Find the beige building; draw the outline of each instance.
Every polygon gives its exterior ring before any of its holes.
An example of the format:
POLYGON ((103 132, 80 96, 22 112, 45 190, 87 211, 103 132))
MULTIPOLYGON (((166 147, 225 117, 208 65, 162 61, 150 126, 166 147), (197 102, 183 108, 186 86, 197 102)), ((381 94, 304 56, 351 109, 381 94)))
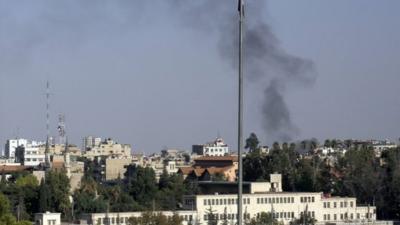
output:
POLYGON ((105 159, 105 180, 109 181, 110 180, 115 180, 121 178, 121 179, 124 178, 124 175, 126 171, 126 167, 132 163, 132 158, 109 158, 105 159))
POLYGON ((110 138, 108 138, 99 144, 85 150, 85 153, 82 155, 85 157, 93 160, 95 157, 100 156, 111 156, 119 158, 130 158, 131 156, 131 146, 128 144, 120 144, 116 142, 110 138))
MULTIPOLYGON (((49 148, 50 155, 63 155, 63 153, 65 149, 65 145, 63 144, 53 144, 55 145, 50 145, 49 148)), ((82 154, 81 150, 75 145, 73 145, 69 144, 68 147, 71 156, 81 156, 82 154)), ((45 153, 45 149, 46 147, 45 145, 41 145, 39 148, 40 152, 45 153)))

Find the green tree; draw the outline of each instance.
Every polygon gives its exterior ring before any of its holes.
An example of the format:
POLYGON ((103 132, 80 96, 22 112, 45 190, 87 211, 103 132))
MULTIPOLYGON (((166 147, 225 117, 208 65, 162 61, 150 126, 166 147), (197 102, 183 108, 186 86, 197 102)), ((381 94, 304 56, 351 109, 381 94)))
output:
POLYGON ((246 225, 279 225, 280 223, 275 219, 271 213, 263 212, 259 216, 251 219, 246 225))
POLYGON ((316 219, 312 217, 306 212, 302 214, 301 214, 300 218, 294 220, 289 224, 294 225, 315 225, 317 221, 316 220, 316 219))
POLYGON ((175 214, 171 217, 169 218, 161 213, 145 212, 144 211, 140 217, 132 217, 128 219, 128 225, 182 225, 182 219, 179 215, 175 214))
POLYGON ((185 194, 186 190, 186 185, 184 184, 184 180, 182 176, 183 175, 175 174, 169 175, 165 170, 161 176, 160 175, 159 185, 159 189, 157 198, 157 202, 160 208, 166 210, 173 210, 177 209, 177 204, 182 203, 183 195, 185 194))
POLYGON ((247 149, 251 152, 255 152, 254 151, 258 150, 259 146, 259 141, 257 135, 255 133, 251 133, 249 137, 246 140, 245 150, 246 149, 247 149))
POLYGON ((17 222, 15 217, 12 214, 10 208, 11 208, 10 203, 8 199, 4 194, 0 193, 0 225, 26 225, 31 224, 30 222, 26 221, 21 221, 17 222))
POLYGON ((73 196, 74 200, 74 205, 75 212, 78 216, 83 213, 94 213, 105 212, 107 209, 107 203, 103 196, 97 194, 97 183, 93 178, 89 177, 83 177, 81 183, 80 188, 75 191, 73 196))
MULTIPOLYGON (((69 179, 64 172, 51 171, 46 174, 45 185, 44 189, 47 191, 47 197, 42 196, 41 198, 44 198, 43 203, 46 197, 47 199, 48 206, 47 208, 51 211, 61 212, 64 217, 68 216, 70 212, 71 207, 69 198, 70 184, 69 179)), ((45 195, 46 193, 40 193, 45 195)))
POLYGON ((128 193, 130 194, 137 203, 145 208, 150 209, 155 201, 157 194, 157 189, 158 191, 154 170, 151 168, 144 168, 139 166, 133 165, 129 165, 125 174, 126 180, 126 185, 128 193))
POLYGON ((218 213, 217 215, 213 209, 212 211, 211 205, 209 209, 207 209, 207 225, 218 225, 218 213))

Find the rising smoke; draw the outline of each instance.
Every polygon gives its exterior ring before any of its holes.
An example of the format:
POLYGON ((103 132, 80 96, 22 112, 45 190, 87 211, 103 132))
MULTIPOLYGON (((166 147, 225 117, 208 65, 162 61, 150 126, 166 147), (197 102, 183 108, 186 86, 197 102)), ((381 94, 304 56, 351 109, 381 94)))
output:
MULTIPOLYGON (((288 54, 281 46, 278 39, 263 17, 266 13, 265 2, 253 0, 254 1, 246 1, 247 5, 245 15, 244 54, 245 60, 244 64, 245 72, 244 76, 251 82, 262 83, 265 88, 263 93, 259 93, 263 96, 261 107, 261 112, 263 116, 263 127, 268 135, 276 140, 287 141, 292 140, 299 132, 299 130, 292 121, 290 112, 285 99, 285 91, 286 87, 289 83, 296 86, 308 86, 314 84, 315 76, 314 67, 312 61, 288 54)), ((182 19, 186 25, 209 32, 215 32, 219 35, 218 46, 219 52, 222 57, 236 69, 237 67, 238 53, 237 49, 238 43, 238 17, 235 8, 237 6, 230 1, 220 1, 206 0, 187 3, 187 1, 177 0, 182 19)))

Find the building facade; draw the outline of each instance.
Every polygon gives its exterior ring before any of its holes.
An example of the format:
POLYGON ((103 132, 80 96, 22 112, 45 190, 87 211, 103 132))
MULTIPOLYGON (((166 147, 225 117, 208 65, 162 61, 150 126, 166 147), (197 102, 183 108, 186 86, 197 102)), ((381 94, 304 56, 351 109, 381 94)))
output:
MULTIPOLYGON (((247 220, 258 217, 263 212, 271 213, 275 219, 284 224, 288 224, 304 215, 314 218, 318 224, 364 224, 376 222, 376 208, 373 206, 358 206, 355 198, 349 197, 334 197, 326 196, 318 192, 282 192, 281 174, 272 174, 269 182, 250 182, 243 195, 243 218, 247 220)), ((222 224, 225 217, 229 224, 235 224, 237 219, 237 193, 225 193, 223 190, 215 193, 215 189, 210 189, 210 193, 188 196, 184 196, 183 203, 183 210, 173 212, 169 211, 160 212, 167 216, 170 216, 176 213, 182 217, 184 225, 191 224, 207 224, 211 211, 218 220, 218 224, 222 224)), ((88 224, 94 224, 103 225, 116 224, 125 225, 130 217, 137 217, 142 214, 139 212, 125 212, 123 213, 97 213, 89 214, 84 217, 88 224)), ((232 183, 228 183, 227 190, 232 183)))
POLYGON ((227 144, 225 144, 222 138, 218 138, 214 141, 203 145, 193 145, 192 148, 192 154, 195 154, 205 156, 224 156, 229 154, 229 149, 227 144))
POLYGON ((40 150, 39 146, 36 146, 29 143, 28 143, 24 146, 22 145, 17 147, 15 150, 15 162, 20 163, 25 166, 38 166, 45 161, 45 152, 40 150))
POLYGON ((95 157, 100 156, 111 156, 120 158, 127 157, 131 157, 131 146, 128 144, 120 144, 114 141, 113 139, 109 138, 99 143, 98 142, 97 138, 96 138, 91 142, 94 146, 90 147, 85 146, 85 153, 82 155, 85 157, 93 160, 95 157))

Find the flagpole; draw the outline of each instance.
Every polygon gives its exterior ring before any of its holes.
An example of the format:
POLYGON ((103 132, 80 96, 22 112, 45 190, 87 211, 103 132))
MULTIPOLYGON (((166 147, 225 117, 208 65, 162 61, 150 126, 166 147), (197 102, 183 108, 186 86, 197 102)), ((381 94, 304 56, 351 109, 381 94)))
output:
POLYGON ((238 95, 238 168, 239 172, 238 177, 238 206, 237 210, 238 214, 238 225, 243 225, 243 195, 242 197, 243 191, 243 174, 242 159, 243 137, 243 78, 243 62, 242 64, 243 58, 243 30, 244 8, 244 0, 239 0, 238 11, 239 9, 239 52, 238 79, 239 88, 238 95))

